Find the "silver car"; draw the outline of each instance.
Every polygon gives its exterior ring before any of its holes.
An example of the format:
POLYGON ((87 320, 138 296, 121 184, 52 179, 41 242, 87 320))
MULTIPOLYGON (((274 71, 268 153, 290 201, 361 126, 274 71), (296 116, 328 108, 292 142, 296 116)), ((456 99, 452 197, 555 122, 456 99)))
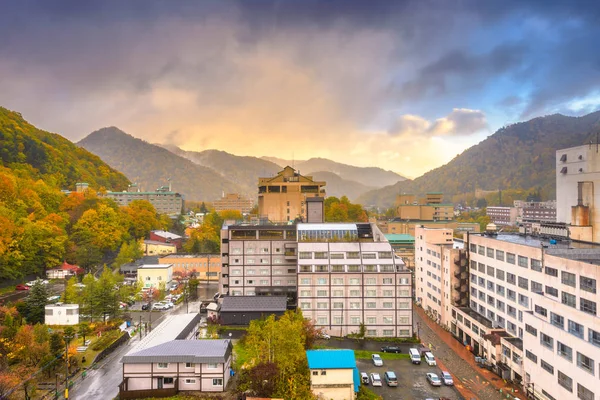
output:
POLYGON ((448 371, 442 371, 441 374, 441 378, 444 384, 448 386, 453 386, 454 382, 452 377, 448 371))

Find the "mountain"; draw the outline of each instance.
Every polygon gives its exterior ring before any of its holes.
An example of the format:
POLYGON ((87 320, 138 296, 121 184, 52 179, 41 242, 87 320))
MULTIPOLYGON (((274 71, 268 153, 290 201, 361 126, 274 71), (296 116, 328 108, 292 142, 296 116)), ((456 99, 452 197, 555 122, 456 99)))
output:
POLYGON ((318 171, 308 174, 313 176, 313 179, 320 181, 326 181, 327 184, 325 188, 327 196, 334 196, 339 198, 346 195, 350 201, 353 201, 361 195, 375 188, 367 186, 360 183, 343 179, 339 176, 331 172, 325 171, 318 171))
POLYGON ((128 186, 129 182, 125 176, 105 163, 100 158, 57 134, 47 132, 37 128, 24 120, 20 113, 11 111, 0 107, 0 160, 1 164, 22 176, 25 175, 35 180, 41 179, 57 188, 66 188, 74 190, 76 182, 87 182, 91 188, 98 189, 102 187, 123 190, 128 186))
POLYGON ((359 167, 336 162, 325 158, 313 158, 304 161, 300 160, 292 161, 271 157, 261 157, 264 159, 275 163, 281 166, 292 165, 293 163, 294 168, 304 175, 310 175, 317 171, 324 171, 331 172, 337 175, 342 179, 350 181, 354 181, 366 186, 377 187, 381 187, 394 184, 399 181, 404 181, 406 178, 392 171, 388 171, 377 167, 359 167))
POLYGON ((79 142, 78 145, 92 152, 100 157, 113 167, 123 172, 132 182, 136 182, 144 190, 153 190, 166 184, 170 178, 173 190, 184 195, 186 200, 207 201, 212 201, 221 197, 222 192, 231 193, 243 192, 240 187, 224 178, 212 169, 199 165, 166 149, 133 137, 115 127, 109 127, 93 132, 79 142))
POLYGON ((219 150, 207 150, 199 152, 183 150, 175 146, 165 145, 166 149, 195 163, 212 169, 228 180, 240 186, 244 193, 252 199, 256 197, 258 177, 264 177, 273 176, 283 168, 272 162, 255 157, 247 156, 238 156, 219 150))
POLYGON ((578 146, 590 142, 600 129, 600 111, 579 117, 573 117, 556 114, 538 118, 504 127, 478 144, 466 150, 448 163, 413 180, 408 180, 366 193, 356 200, 365 205, 389 206, 393 204, 396 194, 403 193, 423 194, 427 192, 443 192, 449 200, 455 195, 474 192, 475 188, 484 190, 540 188, 545 197, 549 199, 555 198, 555 153, 558 149, 578 146))

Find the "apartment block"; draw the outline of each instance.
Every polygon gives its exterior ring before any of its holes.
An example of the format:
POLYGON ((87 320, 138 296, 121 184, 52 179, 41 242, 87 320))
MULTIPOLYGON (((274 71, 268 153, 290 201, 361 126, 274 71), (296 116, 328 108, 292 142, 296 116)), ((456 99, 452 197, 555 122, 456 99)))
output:
POLYGON ((450 329, 452 305, 463 306, 468 304, 467 294, 468 290, 468 275, 466 257, 462 241, 454 241, 452 229, 434 229, 422 227, 418 227, 416 231, 415 248, 415 300, 430 314, 431 318, 441 325, 450 329))
POLYGON ((181 194, 171 191, 170 186, 162 186, 154 191, 146 192, 140 191, 136 184, 132 184, 127 191, 117 192, 110 191, 99 195, 112 199, 120 206, 126 206, 135 200, 145 200, 151 203, 159 214, 181 215, 183 204, 183 198, 181 194))
POLYGON ((228 210, 235 210, 239 211, 243 214, 248 214, 253 206, 253 201, 245 198, 241 195, 236 193, 228 193, 220 199, 213 202, 214 209, 218 212, 228 210))
POLYGON ((313 180, 312 176, 304 176, 297 172, 292 167, 287 166, 274 177, 258 178, 258 200, 259 216, 266 217, 271 223, 280 223, 292 221, 298 218, 306 221, 307 211, 306 203, 308 198, 321 197, 325 196, 324 186, 327 184, 323 181, 317 181, 313 180))
POLYGON ((521 223, 536 222, 556 222, 556 201, 534 202, 529 202, 520 200, 516 200, 513 207, 517 208, 517 222, 521 223))
MULTIPOLYGON (((396 216, 402 220, 444 221, 449 221, 454 219, 454 204, 442 204, 443 194, 439 193, 429 193, 423 198, 417 199, 415 195, 409 194, 398 195, 395 202, 396 208, 396 216)), ((401 233, 399 232, 388 232, 391 233, 401 233)))
POLYGON ((407 269, 401 259, 394 255, 392 247, 383 234, 374 224, 359 224, 341 223, 339 224, 298 224, 298 304, 304 316, 312 319, 317 327, 332 335, 341 336, 358 332, 362 323, 366 325, 366 336, 391 337, 412 337, 411 272, 407 269))
POLYGON ((218 281, 221 273, 221 254, 170 254, 160 258, 159 257, 158 264, 169 264, 173 266, 173 275, 178 276, 185 276, 192 275, 202 281, 218 281))
POLYGON ((597 399, 600 394, 597 384, 600 374, 600 323, 597 306, 600 301, 596 284, 600 278, 600 245, 580 242, 547 241, 538 237, 499 234, 495 235, 468 235, 470 299, 468 307, 452 306, 451 332, 463 343, 469 346, 475 354, 484 357, 501 377, 521 382, 526 393, 541 399, 565 399, 570 398, 597 399))
POLYGON ((490 206, 486 210, 486 214, 494 224, 499 225, 508 226, 512 226, 516 224, 519 211, 516 207, 490 206))
POLYGON ((235 296, 267 295, 271 294, 286 295, 291 303, 295 304, 297 284, 297 254, 296 225, 232 225, 224 227, 221 232, 221 243, 222 261, 220 285, 219 293, 235 296))

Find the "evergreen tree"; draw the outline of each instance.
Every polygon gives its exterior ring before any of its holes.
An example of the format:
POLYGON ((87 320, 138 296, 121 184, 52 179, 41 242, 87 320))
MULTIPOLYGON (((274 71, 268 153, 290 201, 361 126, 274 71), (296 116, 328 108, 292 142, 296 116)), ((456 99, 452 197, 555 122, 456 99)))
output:
POLYGON ((28 323, 33 325, 39 323, 43 324, 45 317, 45 307, 48 302, 48 291, 45 285, 38 278, 34 283, 29 291, 29 294, 25 301, 26 307, 26 313, 25 317, 28 323))

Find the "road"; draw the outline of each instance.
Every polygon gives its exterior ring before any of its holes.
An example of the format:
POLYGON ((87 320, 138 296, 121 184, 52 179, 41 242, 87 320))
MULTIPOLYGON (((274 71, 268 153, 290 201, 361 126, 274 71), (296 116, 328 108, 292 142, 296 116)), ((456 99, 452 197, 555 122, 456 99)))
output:
MULTIPOLYGON (((96 369, 88 371, 87 377, 83 380, 79 376, 75 381, 75 385, 70 392, 69 399, 83 400, 108 399, 114 399, 118 394, 119 390, 118 386, 122 381, 122 365, 120 362, 121 358, 131 350, 140 340, 139 336, 136 336, 128 342, 119 347, 105 359, 98 363, 99 367, 96 369)), ((167 315, 180 314, 185 314, 187 308, 185 303, 181 303, 172 310, 162 312, 152 311, 152 326, 155 327, 159 325, 167 315)), ((199 301, 189 302, 189 312, 198 312, 200 305, 199 301)), ((145 311, 137 314, 150 314, 145 311)))

